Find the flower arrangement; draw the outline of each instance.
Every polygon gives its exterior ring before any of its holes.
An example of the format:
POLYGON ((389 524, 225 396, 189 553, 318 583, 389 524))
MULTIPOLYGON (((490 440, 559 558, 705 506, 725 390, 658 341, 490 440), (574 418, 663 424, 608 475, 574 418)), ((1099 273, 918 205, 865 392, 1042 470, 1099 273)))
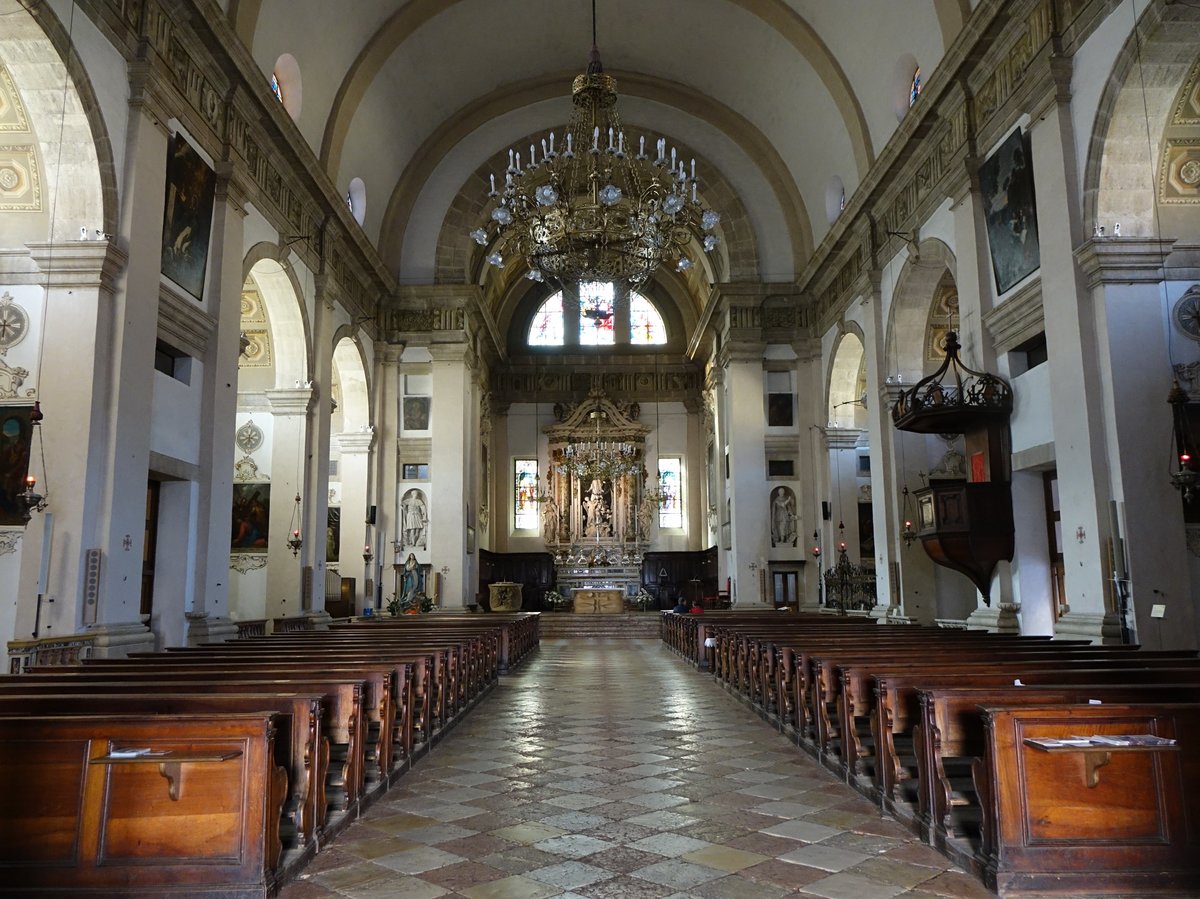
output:
POLYGON ((645 611, 655 605, 657 601, 654 596, 649 593, 643 586, 636 595, 633 600, 640 610, 645 611))
POLYGON ((549 590, 544 595, 544 599, 553 611, 558 611, 568 603, 568 599, 556 590, 549 590))

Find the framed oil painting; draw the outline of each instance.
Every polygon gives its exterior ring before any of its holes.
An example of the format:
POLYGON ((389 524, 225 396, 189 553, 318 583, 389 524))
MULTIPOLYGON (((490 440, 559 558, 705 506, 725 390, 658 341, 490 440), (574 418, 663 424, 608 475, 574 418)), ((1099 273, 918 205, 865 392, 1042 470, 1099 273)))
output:
POLYGON ((181 133, 177 133, 171 145, 168 158, 161 258, 161 272, 198 300, 202 299, 209 247, 215 188, 215 174, 181 133))
POLYGON ((269 539, 270 505, 270 483, 238 483, 233 486, 231 553, 262 553, 267 551, 269 539))
POLYGON ((403 399, 402 411, 403 415, 403 429, 407 431, 421 431, 428 430, 430 426, 430 419, 431 397, 425 396, 408 396, 403 399))
POLYGON ((326 552, 326 563, 338 563, 340 559, 340 507, 330 506, 327 509, 326 552))
POLYGON ((20 498, 25 488, 25 479, 28 473, 33 426, 31 420, 33 406, 0 406, 0 526, 25 526, 25 507, 20 498))
POLYGON ((998 294, 1003 294, 1040 267, 1040 249, 1036 214, 1031 152, 1029 137, 1017 128, 981 166, 980 179, 993 272, 998 294))

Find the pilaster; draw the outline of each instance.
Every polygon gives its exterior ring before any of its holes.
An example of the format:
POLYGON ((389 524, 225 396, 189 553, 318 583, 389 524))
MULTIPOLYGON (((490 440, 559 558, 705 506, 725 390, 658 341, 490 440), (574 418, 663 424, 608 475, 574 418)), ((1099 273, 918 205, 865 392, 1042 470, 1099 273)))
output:
POLYGON ((1040 273, 1049 361, 1054 440, 1060 454, 1069 448, 1069 458, 1059 459, 1058 479, 1061 502, 1064 540, 1065 590, 1070 610, 1056 625, 1057 635, 1086 636, 1099 641, 1112 639, 1102 624, 1111 611, 1108 602, 1108 562, 1110 477, 1108 436, 1104 428, 1103 397, 1095 311, 1072 249, 1082 243, 1081 207, 1069 104, 1056 94, 1030 128, 1040 249, 1040 273))
POLYGON ((466 343, 438 343, 430 346, 432 382, 431 436, 432 440, 431 495, 436 498, 430 515, 431 562, 435 570, 446 569, 442 592, 442 608, 462 608, 474 602, 474 585, 470 575, 475 558, 467 553, 466 528, 476 524, 467 520, 467 505, 472 502, 469 487, 469 466, 474 438, 471 422, 475 405, 473 394, 472 353, 466 343))
POLYGON ((343 487, 341 507, 341 553, 339 570, 344 577, 356 569, 364 547, 371 544, 374 560, 369 563, 364 561, 357 582, 356 608, 361 609, 370 605, 371 596, 367 588, 368 581, 374 583, 378 575, 377 563, 382 564, 382 548, 368 540, 367 516, 369 501, 365 491, 356 488, 365 487, 375 439, 374 430, 365 431, 341 433, 335 436, 341 455, 341 479, 343 487))
POLYGON ((301 529, 302 551, 313 552, 311 544, 319 538, 323 548, 324 525, 316 532, 304 526, 304 490, 307 417, 314 395, 312 385, 265 391, 273 419, 271 474, 272 483, 267 570, 267 588, 265 617, 295 617, 302 612, 302 575, 305 556, 294 555, 286 542, 292 529, 301 529), (297 517, 295 497, 301 495, 301 509, 297 517))

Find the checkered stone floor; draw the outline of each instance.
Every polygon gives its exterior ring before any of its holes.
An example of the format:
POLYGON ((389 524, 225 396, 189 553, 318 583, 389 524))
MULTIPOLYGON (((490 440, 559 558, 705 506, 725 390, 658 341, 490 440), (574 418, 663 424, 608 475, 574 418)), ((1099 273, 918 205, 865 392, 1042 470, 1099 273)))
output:
POLYGON ((429 899, 442 896, 481 899, 720 897, 743 899, 814 896, 829 899, 889 899, 893 897, 990 897, 981 884, 902 829, 717 687, 707 675, 692 670, 657 641, 544 642, 529 664, 501 681, 491 695, 359 821, 316 857, 297 881, 284 888, 282 898, 429 899))

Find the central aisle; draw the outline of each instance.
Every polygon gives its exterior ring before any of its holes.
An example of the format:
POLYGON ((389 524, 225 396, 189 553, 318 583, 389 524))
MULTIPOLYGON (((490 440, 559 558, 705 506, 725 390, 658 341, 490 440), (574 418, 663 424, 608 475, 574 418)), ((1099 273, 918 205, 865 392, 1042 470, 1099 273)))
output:
POLYGON ((362 818, 317 857, 299 881, 283 889, 285 899, 332 896, 402 899, 461 895, 477 899, 561 897, 772 897, 812 895, 845 899, 903 896, 988 897, 984 887, 908 834, 729 696, 705 674, 692 670, 659 642, 617 640, 598 642, 544 642, 525 667, 501 680, 490 696, 362 818))

